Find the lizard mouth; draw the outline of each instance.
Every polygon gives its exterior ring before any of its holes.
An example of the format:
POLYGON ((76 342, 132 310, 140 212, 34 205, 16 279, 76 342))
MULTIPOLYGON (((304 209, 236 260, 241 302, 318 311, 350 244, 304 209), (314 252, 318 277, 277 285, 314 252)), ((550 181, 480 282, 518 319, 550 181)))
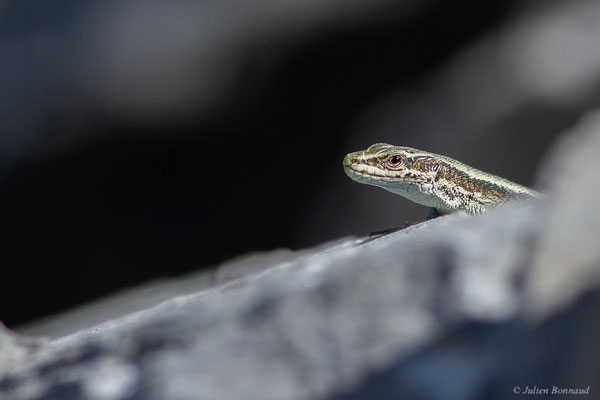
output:
POLYGON ((394 186, 390 185, 397 180, 397 178, 389 176, 382 170, 375 167, 365 165, 357 164, 350 165, 344 165, 344 170, 347 175, 352 179, 360 183, 371 183, 382 186, 394 186))
POLYGON ((344 166, 344 170, 349 177, 355 180, 383 180, 385 177, 382 175, 378 175, 372 174, 356 168, 355 166, 344 166))

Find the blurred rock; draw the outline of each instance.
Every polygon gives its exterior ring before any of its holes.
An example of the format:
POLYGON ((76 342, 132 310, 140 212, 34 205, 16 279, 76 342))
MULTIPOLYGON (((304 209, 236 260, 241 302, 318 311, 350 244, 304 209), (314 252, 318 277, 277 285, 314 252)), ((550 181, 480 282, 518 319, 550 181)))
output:
MULTIPOLYGON (((542 201, 516 202, 478 217, 460 213, 446 216, 370 241, 349 239, 300 253, 274 253, 273 265, 217 285, 183 292, 153 306, 59 338, 29 354, 17 364, 1 365, 0 395, 16 399, 51 398, 116 399, 184 399, 207 398, 232 399, 308 399, 325 398, 504 399, 530 386, 585 389, 600 382, 597 336, 600 332, 599 257, 591 243, 600 236, 600 226, 595 218, 585 218, 598 194, 598 158, 589 156, 600 137, 600 119, 592 115, 555 149, 542 174, 548 197, 542 201), (583 163, 590 172, 575 178, 583 163), (573 187, 579 190, 578 196, 572 197, 573 187)), ((245 264, 256 266, 261 257, 235 261, 235 271, 245 264)))
POLYGON ((355 383, 370 370, 383 367, 401 354, 408 354, 466 319, 479 318, 494 321, 512 317, 518 310, 517 293, 512 281, 523 253, 516 245, 530 234, 529 228, 535 220, 534 208, 530 204, 508 207, 479 220, 462 214, 439 219, 360 246, 356 240, 348 241, 219 287, 175 298, 153 307, 56 340, 51 348, 40 353, 38 358, 4 377, 0 386, 12 395, 31 378, 50 392, 64 394, 74 391, 85 398, 98 398, 87 388, 89 376, 108 360, 134 370, 131 386, 112 399, 136 395, 145 398, 242 398, 270 399, 323 397, 355 383))
POLYGON ((15 333, 5 328, 3 324, 0 323, 0 375, 9 372, 14 366, 19 365, 25 361, 29 355, 33 354, 42 348, 45 344, 49 343, 46 339, 23 336, 15 333))
POLYGON ((19 326, 17 331, 30 335, 40 335, 52 338, 58 338, 95 325, 113 319, 151 307, 174 297, 191 294, 200 291, 257 273, 276 265, 293 261, 297 259, 311 254, 321 248, 326 248, 334 243, 326 243, 321 246, 307 250, 293 251, 286 249, 280 249, 267 252, 258 252, 241 256, 206 271, 202 271, 189 274, 176 278, 158 280, 119 292, 100 300, 95 301, 72 310, 35 321, 29 324, 19 326))
POLYGON ((563 136, 540 168, 540 178, 548 189, 549 211, 543 221, 537 240, 537 248, 529 273, 526 306, 530 317, 541 317, 567 305, 583 293, 597 288, 600 281, 600 215, 594 211, 597 207, 597 199, 600 194, 599 181, 600 164, 598 154, 600 147, 600 112, 595 112, 584 119, 571 134, 563 136))

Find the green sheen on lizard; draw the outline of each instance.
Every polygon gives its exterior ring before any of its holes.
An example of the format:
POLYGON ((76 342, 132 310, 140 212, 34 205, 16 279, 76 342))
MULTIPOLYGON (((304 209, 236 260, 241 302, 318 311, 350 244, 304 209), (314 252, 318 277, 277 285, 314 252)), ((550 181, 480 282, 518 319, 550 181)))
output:
POLYGON ((449 157, 412 148, 381 143, 377 143, 365 150, 351 153, 345 156, 343 163, 346 174, 355 181, 380 187, 404 197, 416 203, 434 208, 441 214, 462 210, 471 213, 481 213, 497 205, 514 199, 540 197, 539 193, 534 190, 502 178, 471 167, 449 157))

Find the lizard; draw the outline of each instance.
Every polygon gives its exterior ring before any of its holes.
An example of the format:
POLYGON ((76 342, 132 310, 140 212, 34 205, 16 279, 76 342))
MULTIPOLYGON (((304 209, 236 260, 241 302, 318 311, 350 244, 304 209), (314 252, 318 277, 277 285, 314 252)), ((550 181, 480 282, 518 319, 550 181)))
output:
POLYGON ((376 143, 365 150, 347 154, 343 161, 344 170, 350 178, 360 183, 377 186, 404 197, 416 203, 431 207, 432 211, 430 218, 460 210, 475 214, 483 213, 493 207, 511 200, 522 198, 534 198, 542 196, 539 192, 506 179, 474 168, 446 156, 419 150, 410 147, 396 146, 384 143, 376 143))

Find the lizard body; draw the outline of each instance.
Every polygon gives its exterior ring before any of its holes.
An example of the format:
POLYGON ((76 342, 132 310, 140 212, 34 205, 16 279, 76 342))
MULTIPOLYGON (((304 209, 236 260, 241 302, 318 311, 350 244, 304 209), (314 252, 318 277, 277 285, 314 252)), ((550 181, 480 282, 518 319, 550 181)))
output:
POLYGON ((494 206, 514 199, 539 197, 541 195, 532 189, 466 165, 449 157, 412 148, 381 143, 377 143, 365 150, 348 154, 343 161, 344 170, 349 177, 358 182, 380 187, 407 198, 416 203, 434 208, 441 214, 449 213, 458 210, 463 210, 470 213, 481 213, 494 206))

